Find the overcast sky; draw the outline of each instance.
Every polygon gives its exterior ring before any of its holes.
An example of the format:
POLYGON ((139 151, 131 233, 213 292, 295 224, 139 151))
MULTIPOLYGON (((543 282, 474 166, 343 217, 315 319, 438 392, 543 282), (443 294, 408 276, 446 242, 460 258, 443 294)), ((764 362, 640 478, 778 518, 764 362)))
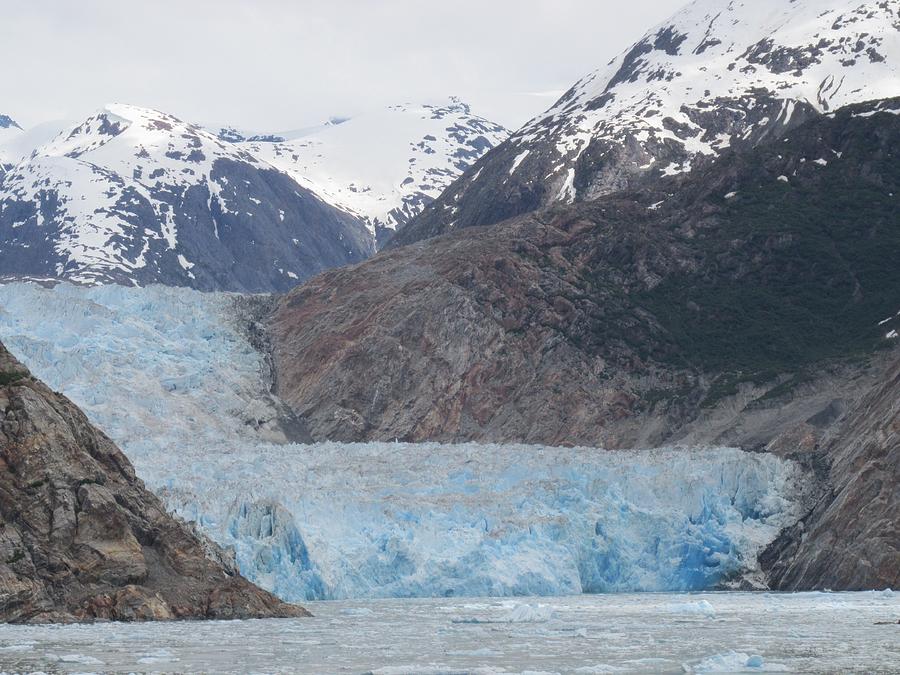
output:
POLYGON ((602 65, 680 7, 684 0, 223 0, 0 0, 0 40, 4 55, 0 78, 0 113, 9 114, 25 128, 48 120, 78 118, 113 100, 162 109, 192 121, 228 123, 253 130, 286 130, 316 123, 332 115, 349 115, 396 102, 430 102, 453 94, 471 103, 475 112, 515 128, 546 108, 579 77, 602 65))

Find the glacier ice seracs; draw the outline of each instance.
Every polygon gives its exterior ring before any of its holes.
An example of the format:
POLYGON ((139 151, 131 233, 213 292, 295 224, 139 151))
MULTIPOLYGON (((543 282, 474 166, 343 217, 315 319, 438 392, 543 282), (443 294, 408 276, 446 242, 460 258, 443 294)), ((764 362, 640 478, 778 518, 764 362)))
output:
POLYGON ((266 360, 249 343, 241 326, 238 296, 171 288, 77 287, 18 283, 0 287, 0 339, 42 379, 71 398, 124 449, 145 481, 182 517, 194 521, 217 542, 233 548, 242 572, 286 599, 485 595, 540 595, 633 590, 685 590, 709 588, 755 569, 757 552, 800 515, 799 471, 793 463, 772 456, 722 448, 607 452, 599 449, 508 445, 367 443, 274 444, 266 427, 251 423, 270 388, 266 360))

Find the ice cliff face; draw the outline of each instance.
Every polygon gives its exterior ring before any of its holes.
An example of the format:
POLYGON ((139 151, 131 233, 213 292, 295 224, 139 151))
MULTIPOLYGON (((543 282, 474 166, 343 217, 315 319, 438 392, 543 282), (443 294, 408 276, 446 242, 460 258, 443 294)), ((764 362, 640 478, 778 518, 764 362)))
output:
POLYGON ((547 447, 417 444, 325 444, 313 446, 260 447, 186 462, 170 459, 154 471, 162 496, 179 514, 202 524, 219 541, 235 548, 240 567, 251 579, 285 598, 540 595, 636 590, 687 590, 709 588, 755 568, 757 551, 797 514, 791 491, 796 479, 792 465, 772 457, 725 449, 605 453, 594 449, 556 449, 547 447))
POLYGON ((588 200, 626 188, 649 185, 661 177, 685 173, 730 149, 742 149, 782 135, 811 117, 852 104, 900 95, 900 8, 891 0, 694 0, 668 20, 655 27, 621 55, 575 84, 553 107, 532 120, 456 182, 397 239, 401 244, 465 226, 490 224, 549 204, 588 200))
POLYGON ((443 595, 496 595, 709 588, 755 569, 757 552, 800 515, 798 475, 792 463, 769 456, 724 449, 623 452, 510 445, 362 444, 272 445, 272 426, 258 423, 269 414, 255 409, 269 386, 266 362, 250 345, 234 314, 237 297, 178 289, 74 288, 14 284, 0 287, 0 338, 40 377, 73 399, 124 448, 145 481, 179 514, 195 521, 221 544, 234 547, 240 568, 251 579, 287 599, 443 595))

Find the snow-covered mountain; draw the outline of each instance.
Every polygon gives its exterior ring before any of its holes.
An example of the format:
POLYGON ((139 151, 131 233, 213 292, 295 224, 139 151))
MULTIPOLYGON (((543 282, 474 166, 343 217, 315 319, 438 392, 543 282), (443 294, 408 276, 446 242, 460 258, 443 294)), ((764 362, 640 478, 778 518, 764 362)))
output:
POLYGON ((0 114, 0 178, 1 180, 4 172, 4 167, 11 163, 7 152, 4 151, 4 146, 21 135, 23 131, 19 125, 10 117, 4 114, 0 114))
POLYGON ((242 142, 240 147, 281 169, 330 203, 359 217, 381 238, 416 215, 479 158, 507 137, 508 130, 473 113, 468 105, 454 98, 447 105, 396 105, 348 119, 336 118, 320 126, 282 134, 246 136, 244 132, 226 128, 219 131, 219 137, 242 142))
POLYGON ((396 239, 400 244, 458 227, 492 223, 551 203, 587 200, 624 188, 642 185, 659 177, 686 172, 727 149, 745 147, 780 135, 813 116, 850 104, 900 95, 900 5, 894 0, 695 0, 667 21, 654 28, 622 55, 578 82, 551 109, 532 120, 453 185, 441 198, 396 239))
POLYGON ((11 127, 5 135, 0 129, 0 165, 12 166, 31 155, 37 148, 49 142, 62 132, 75 126, 71 121, 54 120, 41 123, 35 126, 22 129, 11 127))
POLYGON ((362 222, 329 205, 286 175, 241 147, 223 141, 207 131, 159 111, 112 104, 38 148, 8 171, 0 187, 0 275, 63 278, 84 283, 168 284, 210 289, 257 291, 285 290, 304 278, 329 267, 362 260, 374 251, 372 239, 362 222))
POLYGON ((4 114, 0 114, 0 142, 5 141, 9 137, 18 132, 22 131, 21 127, 10 117, 4 114))

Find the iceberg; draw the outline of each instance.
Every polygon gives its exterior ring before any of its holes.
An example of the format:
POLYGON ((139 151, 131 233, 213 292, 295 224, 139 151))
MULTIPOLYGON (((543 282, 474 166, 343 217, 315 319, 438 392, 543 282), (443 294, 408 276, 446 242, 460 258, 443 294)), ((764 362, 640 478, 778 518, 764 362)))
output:
POLYGON ((621 591, 688 591, 714 588, 756 570, 758 551, 801 516, 802 474, 794 463, 774 456, 725 448, 678 448, 617 452, 595 449, 515 445, 365 443, 278 444, 260 419, 260 401, 271 399, 269 366, 247 337, 240 296, 161 287, 138 288, 54 286, 18 283, 0 286, 0 339, 40 378, 71 398, 124 449, 145 481, 174 512, 232 551, 245 576, 288 600, 402 597, 559 595, 621 591))
POLYGON ((766 662, 760 655, 750 655, 732 650, 726 653, 714 655, 703 660, 694 666, 684 665, 684 671, 690 673, 743 673, 766 672, 787 672, 791 670, 783 664, 766 662))

